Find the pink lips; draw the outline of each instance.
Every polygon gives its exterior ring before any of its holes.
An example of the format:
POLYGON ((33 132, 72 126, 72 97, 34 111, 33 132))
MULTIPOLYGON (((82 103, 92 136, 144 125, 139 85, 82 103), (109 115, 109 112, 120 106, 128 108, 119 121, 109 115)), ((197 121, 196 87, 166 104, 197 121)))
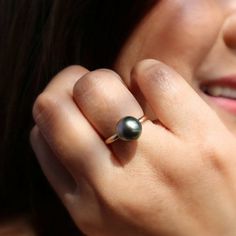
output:
MULTIPOLYGON (((214 103, 221 108, 226 111, 232 113, 230 114, 236 115, 236 99, 227 98, 214 96, 208 95, 208 97, 210 100, 210 101, 214 103)), ((232 76, 223 77, 219 79, 211 80, 207 81, 203 86, 203 87, 206 86, 218 86, 231 88, 236 90, 236 75, 232 75, 232 76)))
POLYGON ((235 115, 236 115, 236 101, 231 100, 233 99, 228 99, 219 97, 215 97, 209 96, 209 99, 213 102, 220 107, 221 107, 225 110, 235 115))

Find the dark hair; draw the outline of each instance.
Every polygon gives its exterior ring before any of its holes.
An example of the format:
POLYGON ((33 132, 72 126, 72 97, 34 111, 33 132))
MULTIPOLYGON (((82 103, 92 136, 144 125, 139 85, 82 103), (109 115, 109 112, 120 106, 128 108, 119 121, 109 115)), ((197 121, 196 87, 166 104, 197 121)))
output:
POLYGON ((134 27, 148 10, 155 1, 129 0, 112 1, 108 0, 59 0, 0 0, 0 106, 0 146, 0 219, 4 220, 20 216, 26 216, 32 223, 39 235, 78 235, 78 230, 46 180, 39 167, 29 143, 29 133, 34 123, 31 115, 32 105, 36 97, 48 83, 52 77, 62 69, 73 64, 80 64, 92 69, 103 67, 111 68, 121 47, 134 27))

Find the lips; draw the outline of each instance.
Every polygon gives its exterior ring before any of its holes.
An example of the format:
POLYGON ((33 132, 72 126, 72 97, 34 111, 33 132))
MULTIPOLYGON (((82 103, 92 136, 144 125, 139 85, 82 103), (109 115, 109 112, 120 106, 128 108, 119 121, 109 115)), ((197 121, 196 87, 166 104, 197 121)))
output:
POLYGON ((201 90, 207 95, 211 102, 215 103, 215 104, 228 112, 232 113, 236 116, 236 75, 232 75, 234 76, 221 77, 223 78, 216 79, 212 79, 203 83, 201 86, 201 90))

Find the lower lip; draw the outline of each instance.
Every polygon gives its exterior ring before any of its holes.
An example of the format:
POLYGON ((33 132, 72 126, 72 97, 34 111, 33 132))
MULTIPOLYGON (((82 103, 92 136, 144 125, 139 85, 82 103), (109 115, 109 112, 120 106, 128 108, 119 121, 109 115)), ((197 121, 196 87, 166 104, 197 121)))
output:
POLYGON ((209 99, 218 106, 222 108, 228 112, 232 113, 232 114, 236 115, 236 100, 227 99, 227 98, 218 97, 214 97, 208 96, 209 99))

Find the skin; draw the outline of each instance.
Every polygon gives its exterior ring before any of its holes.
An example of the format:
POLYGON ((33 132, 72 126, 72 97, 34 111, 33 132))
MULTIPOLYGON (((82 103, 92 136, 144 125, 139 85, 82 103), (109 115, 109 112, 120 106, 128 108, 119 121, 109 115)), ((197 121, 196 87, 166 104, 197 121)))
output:
POLYGON ((205 80, 235 73, 236 63, 236 2, 232 0, 168 0, 157 3, 136 28, 122 49, 113 70, 101 69, 91 72, 79 66, 71 66, 56 75, 35 102, 33 112, 36 124, 31 133, 31 143, 40 164, 47 178, 80 229, 88 236, 144 235, 207 236, 236 236, 235 218, 236 194, 236 130, 235 115, 217 105, 201 91, 200 86, 205 80), (135 142, 123 142, 119 140, 109 145, 104 144, 104 140, 111 135, 118 120, 127 115, 141 117, 144 113, 151 119, 144 122, 142 136, 135 142))
POLYGON ((210 100, 200 89, 200 84, 209 79, 221 77, 227 75, 236 74, 236 61, 235 57, 236 41, 236 34, 235 30, 236 24, 236 2, 233 0, 214 0, 200 1, 196 0, 186 1, 170 1, 161 1, 146 17, 127 42, 116 63, 115 68, 131 88, 131 83, 130 72, 135 64, 139 61, 148 58, 154 58, 159 60, 174 68, 209 105, 216 111, 227 126, 236 134, 235 115, 232 116, 220 109, 214 104, 210 100))

